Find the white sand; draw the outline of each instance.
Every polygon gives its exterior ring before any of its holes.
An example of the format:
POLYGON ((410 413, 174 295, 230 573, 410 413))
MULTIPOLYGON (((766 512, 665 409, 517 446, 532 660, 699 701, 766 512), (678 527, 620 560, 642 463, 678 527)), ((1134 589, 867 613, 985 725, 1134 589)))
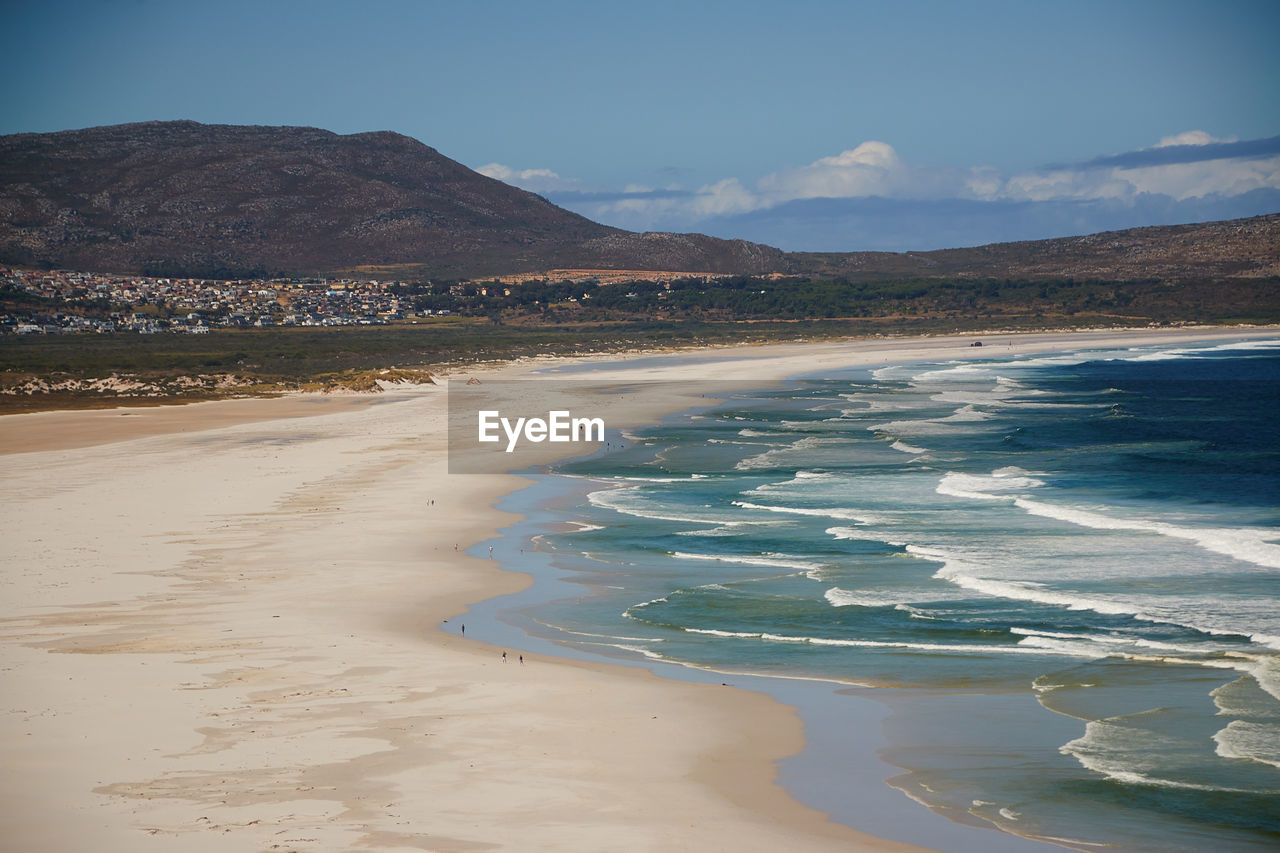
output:
MULTIPOLYGON (((29 851, 262 850, 640 850, 907 849, 845 829, 791 800, 773 781, 775 760, 801 747, 801 728, 793 713, 767 697, 727 688, 662 680, 638 670, 525 655, 524 667, 497 649, 438 630, 469 603, 519 588, 526 580, 454 550, 489 538, 510 518, 490 507, 520 482, 515 477, 446 474, 443 389, 393 391, 374 404, 320 405, 316 416, 298 399, 105 412, 65 412, 0 417, 0 477, 4 490, 0 631, 0 849, 29 851)), ((608 374, 615 378, 761 380, 837 366, 1176 340, 1243 334, 1199 331, 984 337, 984 348, 967 348, 968 337, 720 349, 608 374)), ((609 426, 644 423, 693 401, 668 398, 615 401, 609 426)), ((487 371, 486 379, 529 375, 527 364, 487 371)))

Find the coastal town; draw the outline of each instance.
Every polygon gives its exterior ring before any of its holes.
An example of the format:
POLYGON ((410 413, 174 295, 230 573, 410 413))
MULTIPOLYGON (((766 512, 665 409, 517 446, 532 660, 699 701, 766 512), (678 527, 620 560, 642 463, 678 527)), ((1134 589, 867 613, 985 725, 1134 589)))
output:
POLYGON ((550 318, 549 312, 574 312, 586 304, 633 310, 661 309, 673 291, 704 288, 731 281, 756 282, 773 289, 790 277, 777 274, 749 277, 685 271, 557 269, 531 274, 513 274, 480 280, 393 280, 305 277, 237 280, 146 276, 62 270, 35 270, 0 265, 0 334, 112 333, 116 332, 201 334, 218 329, 305 327, 373 326, 460 314, 475 316, 497 315, 504 312, 533 313, 550 318))
POLYGON ((10 298, 0 316, 0 332, 22 334, 100 333, 114 332, 202 334, 216 328, 381 325, 413 315, 449 314, 449 309, 415 308, 401 282, 345 279, 208 280, 188 278, 163 278, 86 272, 29 270, 0 266, 0 287, 10 298))

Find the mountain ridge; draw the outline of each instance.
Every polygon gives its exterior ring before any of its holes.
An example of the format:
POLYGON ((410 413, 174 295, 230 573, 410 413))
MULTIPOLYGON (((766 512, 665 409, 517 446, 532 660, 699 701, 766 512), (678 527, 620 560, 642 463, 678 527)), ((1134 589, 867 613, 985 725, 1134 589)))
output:
POLYGON ((417 140, 389 131, 342 135, 316 128, 222 125, 180 121, 139 123, 42 134, 0 136, 0 259, 13 264, 122 272, 200 272, 316 273, 370 264, 420 264, 439 273, 473 274, 549 266, 584 266, 602 256, 624 266, 677 268, 711 272, 769 272, 783 263, 779 249, 697 235, 637 235, 587 220, 538 196, 476 173, 417 140))
POLYGON ((321 128, 199 124, 183 120, 0 136, 0 261, 14 265, 95 271, 228 277, 326 273, 366 267, 392 267, 425 277, 474 277, 562 268, 665 270, 726 274, 816 274, 858 279, 957 277, 1147 279, 1243 279, 1280 276, 1280 214, 1213 223, 1137 228, 1098 234, 923 252, 787 252, 762 244, 695 234, 635 233, 594 222, 531 193, 479 174, 417 140, 388 130, 341 135, 321 128))

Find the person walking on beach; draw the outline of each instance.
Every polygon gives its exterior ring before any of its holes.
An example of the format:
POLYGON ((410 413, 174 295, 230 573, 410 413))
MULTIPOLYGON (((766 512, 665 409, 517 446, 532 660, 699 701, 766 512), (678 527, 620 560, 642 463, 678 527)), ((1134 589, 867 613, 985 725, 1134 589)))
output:
POLYGON ((461 625, 461 634, 464 638, 465 636, 465 625, 461 625))
POLYGON ((506 663, 507 661, 507 655, 506 651, 503 651, 502 656, 502 662, 506 663))

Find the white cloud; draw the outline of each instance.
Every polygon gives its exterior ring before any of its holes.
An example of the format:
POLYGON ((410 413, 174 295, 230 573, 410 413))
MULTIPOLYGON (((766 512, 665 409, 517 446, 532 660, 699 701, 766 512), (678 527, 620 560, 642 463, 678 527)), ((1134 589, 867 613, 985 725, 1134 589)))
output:
POLYGON ((587 215, 603 220, 625 222, 627 227, 648 228, 655 222, 675 223, 664 227, 684 226, 710 217, 748 212, 762 207, 760 198, 733 177, 704 186, 693 192, 684 192, 677 186, 668 187, 668 191, 679 194, 668 196, 652 196, 641 194, 653 191, 648 189, 638 190, 632 184, 623 193, 635 198, 616 198, 610 201, 588 205, 587 215))
POLYGON ((1006 180, 993 196, 986 198, 1023 201, 1072 201, 1132 198, 1135 189, 1132 183, 1115 176, 1116 170, 1082 170, 1059 169, 1045 172, 1030 172, 1016 175, 1006 180))
POLYGON ((786 170, 766 176, 757 183, 758 190, 770 203, 809 198, 842 198, 877 195, 887 195, 903 187, 907 173, 906 167, 890 145, 877 141, 868 141, 833 156, 822 158, 804 167, 786 170))
POLYGON ((960 197, 968 197, 983 200, 992 200, 998 196, 1003 187, 1003 180, 998 171, 992 167, 972 167, 962 181, 964 187, 960 197))
POLYGON ((1193 130, 1162 138, 1154 147, 1159 148, 1174 146, 1194 145, 1199 146, 1217 143, 1228 143, 1238 141, 1238 137, 1216 138, 1202 130, 1193 130))
MULTIPOLYGON (((686 192, 673 185, 665 195, 640 184, 627 185, 621 198, 582 202, 575 209, 593 218, 628 228, 674 230, 696 228, 701 220, 762 210, 805 199, 850 199, 875 197, 919 201, 965 200, 969 201, 1068 202, 1108 201, 1134 205, 1139 196, 1166 196, 1178 202, 1200 198, 1229 198, 1259 189, 1280 189, 1280 156, 1205 159, 1191 162, 1160 162, 1167 159, 1113 155, 1075 165, 1054 166, 1007 176, 989 165, 962 169, 907 164, 887 142, 871 140, 803 166, 779 170, 749 184, 732 177, 686 192)), ((535 180, 554 179, 562 190, 574 183, 541 169, 518 173, 492 163, 484 173, 525 186, 535 180)), ((1163 138, 1144 153, 1174 146, 1227 144, 1236 140, 1216 138, 1203 131, 1193 130, 1163 138)))
POLYGON ((566 179, 550 169, 532 169, 518 170, 496 162, 477 167, 475 171, 488 177, 534 192, 541 192, 576 189, 580 183, 575 179, 566 179))
MULTIPOLYGON (((1215 196, 1230 197, 1261 189, 1280 189, 1280 156, 1253 158, 1220 157, 1182 162, 1123 165, 1060 167, 1046 171, 1025 173, 1011 177, 994 197, 1029 201, 1131 199, 1140 194, 1164 195, 1178 201, 1215 196)), ((1235 137, 1220 139, 1198 129, 1162 138, 1154 147, 1139 151, 1149 151, 1176 146, 1226 145, 1238 141, 1235 137)))
POLYGON ((700 188, 692 197, 692 208, 698 216, 711 216, 741 213, 756 209, 761 206, 759 198, 744 186, 735 178, 730 178, 700 188))
POLYGON ((1222 159, 1130 169, 1115 169, 1115 179, 1126 181, 1138 192, 1167 195, 1179 201, 1191 198, 1199 198, 1213 195, 1236 196, 1254 190, 1267 188, 1280 189, 1280 156, 1264 159, 1222 159))
MULTIPOLYGON (((728 178, 676 197, 645 197, 618 199, 599 204, 591 214, 605 218, 622 215, 629 223, 662 220, 685 223, 716 216, 739 214, 770 207, 792 200, 815 198, 847 198, 915 192, 915 187, 933 183, 923 171, 908 168, 889 144, 878 141, 867 141, 833 156, 822 158, 806 166, 788 169, 765 176, 750 188, 737 178, 728 178)), ((648 188, 629 184, 623 192, 629 194, 647 192, 648 188)))

